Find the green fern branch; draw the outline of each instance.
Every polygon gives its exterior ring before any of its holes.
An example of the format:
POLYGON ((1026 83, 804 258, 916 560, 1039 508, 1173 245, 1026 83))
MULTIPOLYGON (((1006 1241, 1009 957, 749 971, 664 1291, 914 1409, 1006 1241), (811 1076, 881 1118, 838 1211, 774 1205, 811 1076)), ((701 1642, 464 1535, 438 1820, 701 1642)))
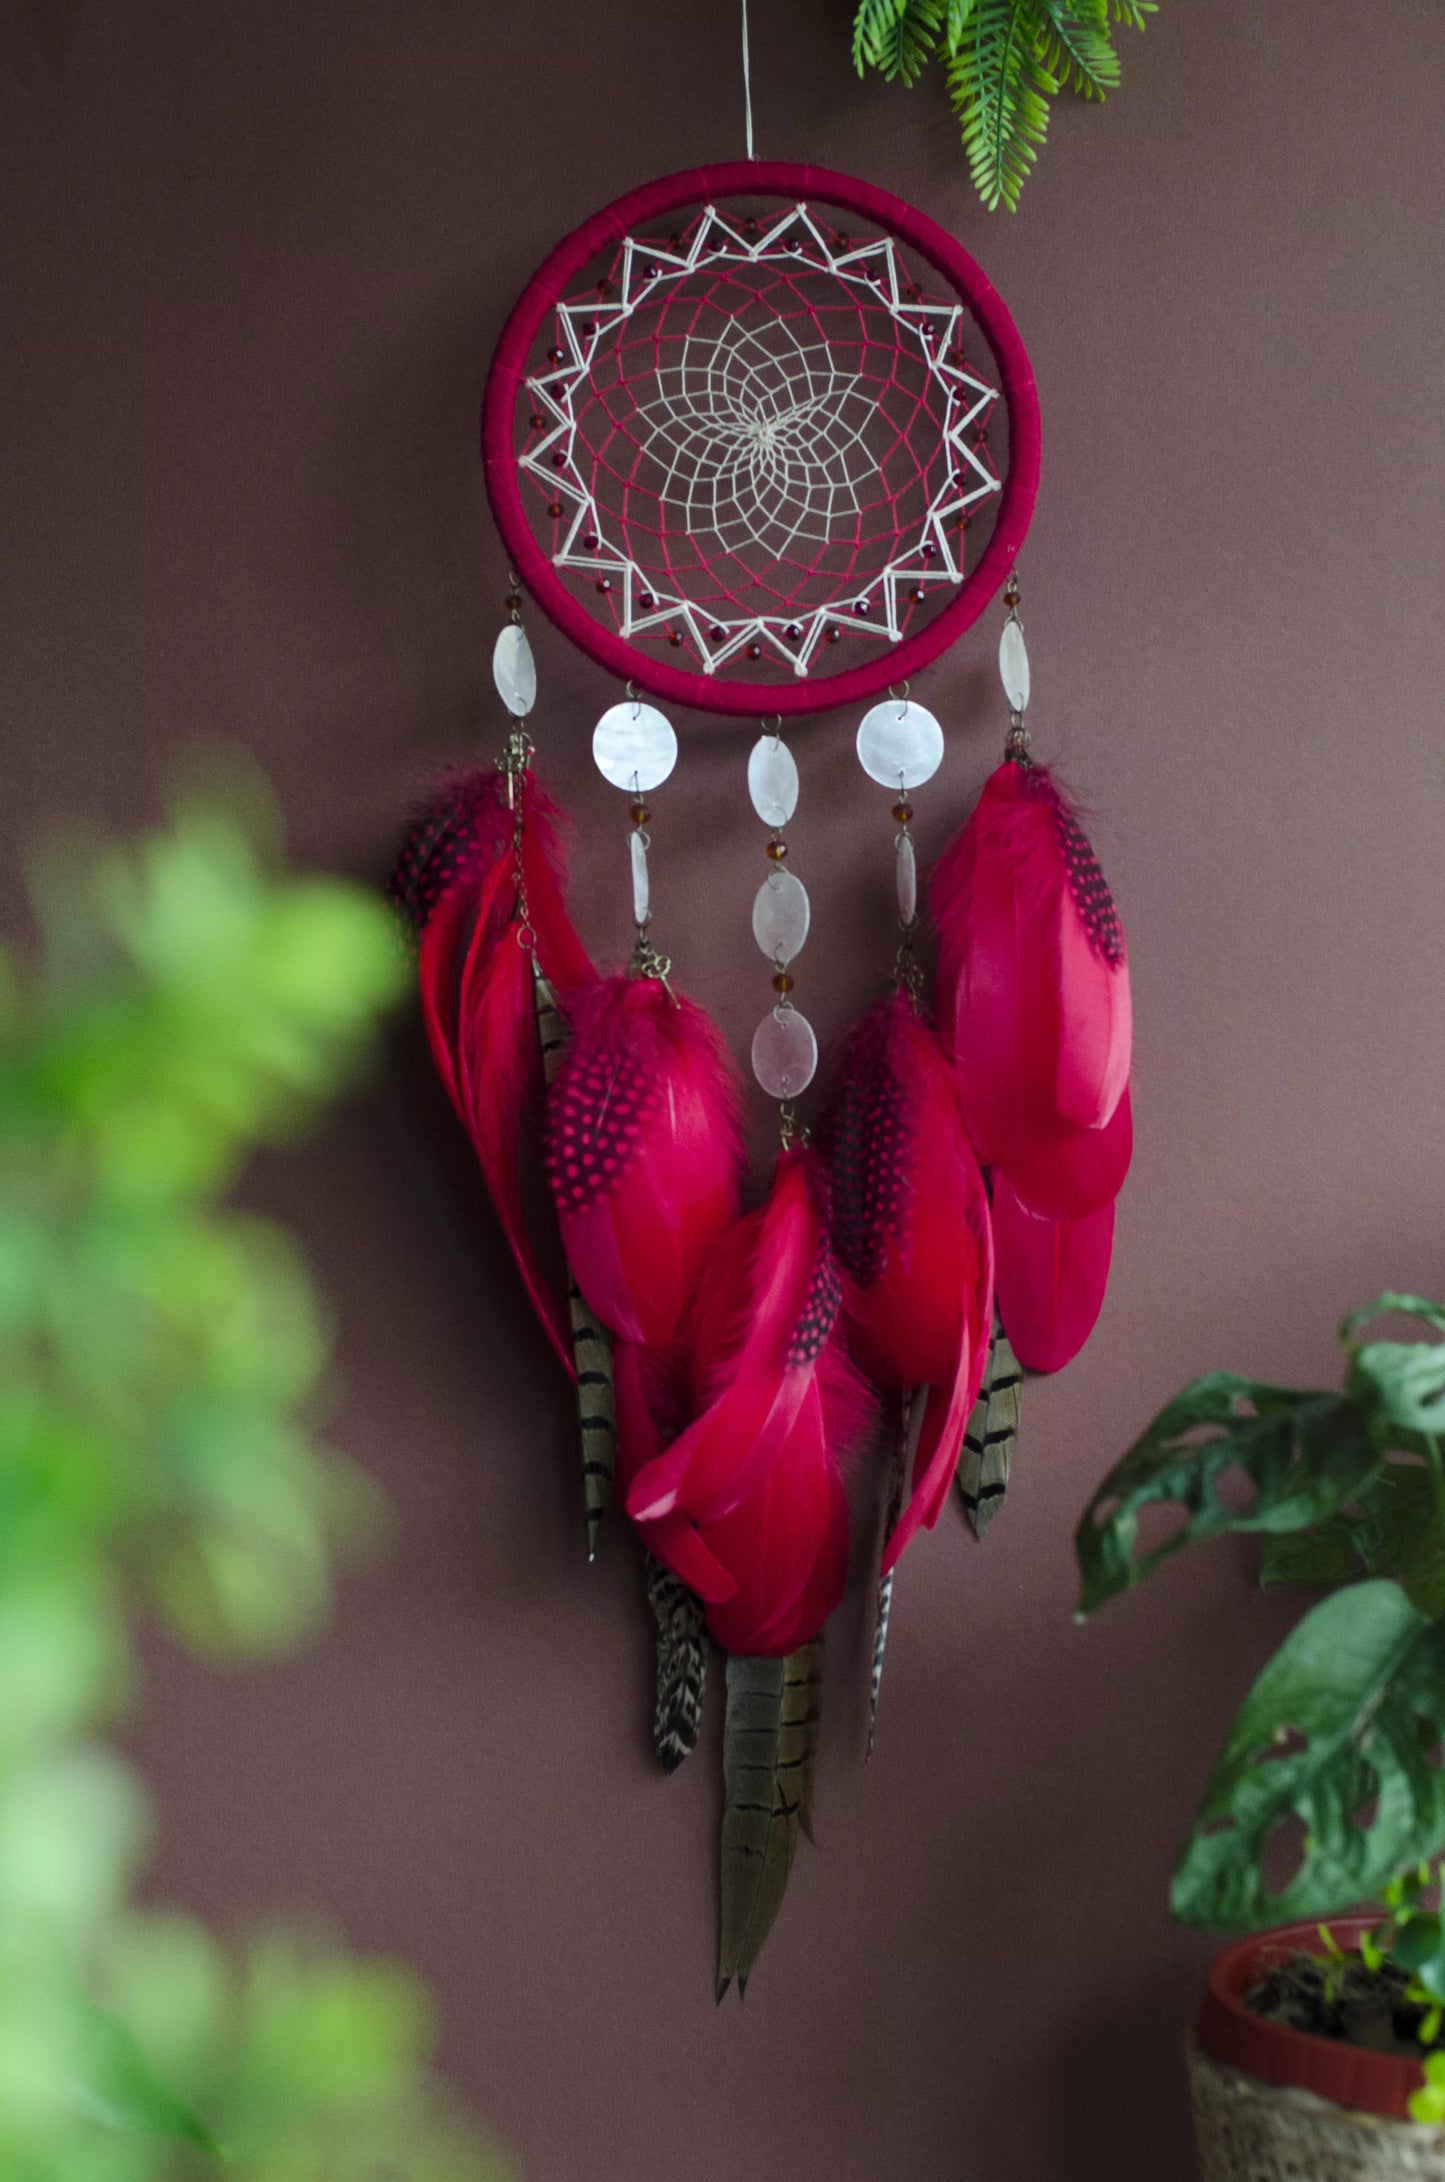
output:
POLYGON ((1002 203, 1013 210, 1046 138, 1051 100, 1065 87, 1089 99, 1101 99, 1120 82, 1120 61, 1112 39, 1115 23, 1142 31, 1147 17, 1157 12, 1157 0, 859 0, 854 21, 853 58, 860 75, 871 69, 911 86, 935 56, 942 58, 947 86, 976 188, 990 211, 1002 203))

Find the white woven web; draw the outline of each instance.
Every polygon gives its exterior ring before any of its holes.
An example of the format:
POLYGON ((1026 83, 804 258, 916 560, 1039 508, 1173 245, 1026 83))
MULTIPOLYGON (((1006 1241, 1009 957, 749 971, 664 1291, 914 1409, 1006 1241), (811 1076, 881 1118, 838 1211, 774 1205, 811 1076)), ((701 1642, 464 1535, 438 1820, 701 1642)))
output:
POLYGON ((963 305, 921 296, 891 235, 849 242, 801 203, 749 224, 707 205, 678 240, 626 236, 600 293, 556 305, 557 346, 545 368, 526 379, 534 435, 516 458, 556 506, 553 567, 593 579, 626 639, 681 632, 705 671, 766 654, 805 677, 831 624, 845 611, 851 631, 897 645, 912 603, 965 579, 962 521, 1003 489, 980 433, 999 395, 961 356, 969 324, 963 305), (834 280, 841 294, 892 320, 892 336, 932 387, 925 425, 933 446, 917 455, 917 476, 929 480, 920 505, 877 563, 850 584, 846 573, 880 467, 865 438, 875 393, 830 347, 819 322, 775 317, 749 325, 745 303, 703 322, 657 360, 631 418, 656 505, 679 518, 671 530, 701 547, 702 573, 671 561, 663 535, 663 567, 640 561, 628 523, 597 493, 597 454, 585 427, 606 367, 627 386, 620 348, 636 315, 657 309, 689 281, 773 267, 834 280), (693 591, 712 570, 710 542, 783 563, 802 549, 841 554, 836 582, 814 571, 831 596, 766 604, 693 591))
POLYGON ((665 473, 657 497, 679 511, 690 537, 711 530, 730 552, 748 544, 778 558, 804 545, 828 546, 843 523, 855 523, 865 503, 860 489, 877 476, 879 466, 865 439, 873 408, 859 375, 838 369, 824 340, 802 341, 794 327, 778 319, 758 330, 734 320, 710 338, 687 335, 679 362, 657 370, 658 395, 637 408, 641 447, 665 473))

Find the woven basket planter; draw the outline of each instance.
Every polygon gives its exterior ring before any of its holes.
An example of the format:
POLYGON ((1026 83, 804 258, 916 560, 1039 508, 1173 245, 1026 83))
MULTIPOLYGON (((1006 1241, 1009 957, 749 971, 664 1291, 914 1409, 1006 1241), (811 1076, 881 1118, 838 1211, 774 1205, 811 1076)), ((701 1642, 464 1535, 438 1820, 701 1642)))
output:
POLYGON ((1190 2040, 1189 2063, 1202 2182, 1445 2182, 1445 2130, 1342 2107, 1307 2090, 1264 2083, 1212 2059, 1190 2040))
MULTIPOLYGON (((1242 1998, 1268 1966, 1299 1951, 1321 1952, 1318 1928, 1303 1925, 1238 1942, 1223 1953, 1211 1968, 1198 2027, 1188 2051, 1202 2182, 1445 2182, 1445 2130, 1406 2119, 1408 2098, 1424 2078, 1419 2063, 1309 2035, 1254 2015, 1242 1998)), ((1370 1920, 1335 1920, 1331 1929, 1349 1947, 1370 1920)))

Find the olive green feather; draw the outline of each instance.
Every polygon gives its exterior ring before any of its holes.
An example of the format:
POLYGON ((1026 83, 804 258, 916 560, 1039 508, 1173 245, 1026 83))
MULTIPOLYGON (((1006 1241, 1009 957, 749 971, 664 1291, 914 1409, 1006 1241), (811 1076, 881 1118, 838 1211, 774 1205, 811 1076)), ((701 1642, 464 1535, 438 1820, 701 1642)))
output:
MULTIPOLYGON (((568 1277, 568 1305, 575 1365, 588 1555, 593 1560, 602 1519, 611 1499, 617 1440, 611 1337, 589 1310, 574 1280, 568 1277)), ((550 984, 534 960, 534 996, 536 1024, 546 1081, 551 1084, 568 1042, 568 1029, 550 984)))
POLYGON ((734 1978, 742 1995, 785 1893, 800 1826, 813 1838, 813 1778, 821 1709, 821 1639, 814 1640, 786 1659, 729 1658, 727 1665, 727 1708, 724 1743, 725 1797, 721 1849, 721 1914, 717 1993, 720 2002, 734 1978))
POLYGON ((671 1774, 694 1749, 700 1728, 709 1655, 709 1640, 701 1602, 673 1573, 648 1554, 645 1561, 647 1595, 657 1627, 657 1671, 654 1744, 664 1771, 671 1774))
POLYGON ((1018 1430, 1023 1374, 999 1319, 995 1317, 987 1363, 979 1395, 966 1428, 956 1478, 966 1515, 977 1537, 981 1539, 1004 1502, 1018 1430))

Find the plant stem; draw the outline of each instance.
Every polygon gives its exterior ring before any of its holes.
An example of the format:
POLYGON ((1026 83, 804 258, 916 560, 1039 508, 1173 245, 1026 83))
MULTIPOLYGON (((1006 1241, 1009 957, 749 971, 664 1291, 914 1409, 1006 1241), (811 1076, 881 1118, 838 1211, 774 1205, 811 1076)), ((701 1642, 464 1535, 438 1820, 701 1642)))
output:
POLYGON ((1443 1526, 1445 1526, 1445 1456, 1438 1438, 1434 1434, 1423 1435, 1433 1479, 1437 1511, 1443 1526))

